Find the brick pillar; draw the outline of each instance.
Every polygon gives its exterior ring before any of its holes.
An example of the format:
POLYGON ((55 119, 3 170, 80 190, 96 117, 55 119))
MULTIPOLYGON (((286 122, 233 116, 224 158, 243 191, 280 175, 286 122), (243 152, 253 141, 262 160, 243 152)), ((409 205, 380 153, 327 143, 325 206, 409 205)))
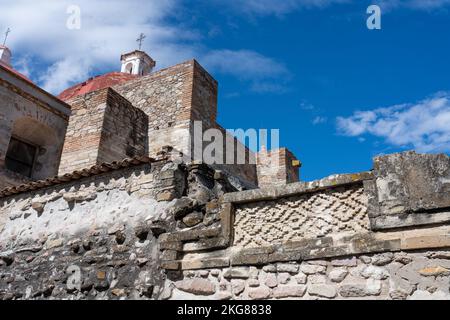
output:
POLYGON ((109 87, 77 97, 68 102, 72 108, 72 114, 70 118, 60 164, 59 175, 90 167, 94 165, 107 162, 118 161, 128 158, 147 154, 148 142, 148 116, 142 111, 132 106, 130 102, 109 87))
POLYGON ((287 149, 283 148, 268 151, 263 147, 261 151, 257 155, 257 166, 258 186, 261 187, 277 185, 282 185, 299 181, 299 169, 301 166, 301 162, 296 158, 294 154, 287 149))

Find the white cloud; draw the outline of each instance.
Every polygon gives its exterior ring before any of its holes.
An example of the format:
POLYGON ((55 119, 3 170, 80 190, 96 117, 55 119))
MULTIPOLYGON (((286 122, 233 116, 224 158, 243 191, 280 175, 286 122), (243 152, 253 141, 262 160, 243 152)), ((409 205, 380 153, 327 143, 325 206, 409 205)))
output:
MULTIPOLYGON (((356 4, 361 2, 361 0, 282 0, 235 0, 231 1, 217 0, 212 1, 217 4, 225 5, 232 8, 234 11, 255 16, 282 16, 303 9, 319 9, 338 4, 356 4)), ((378 4, 386 11, 399 8, 405 8, 421 10, 431 10, 440 8, 450 4, 450 0, 366 0, 367 6, 371 4, 378 4)))
POLYGON ((316 109, 317 108, 313 105, 304 100, 300 102, 300 107, 302 110, 309 111, 315 111, 316 109))
POLYGON ((378 4, 385 10, 388 10, 405 8, 417 10, 432 10, 441 8, 450 5, 450 0, 379 0, 374 2, 378 4))
POLYGON ((276 78, 288 74, 286 67, 270 58, 264 56, 256 52, 247 50, 231 51, 233 50, 215 50, 206 54, 202 59, 202 63, 209 67, 222 73, 239 77, 243 80, 255 79, 276 78))
POLYGON ((253 51, 247 50, 239 50, 235 51, 229 50, 214 50, 204 55, 199 61, 205 65, 207 69, 229 75, 237 78, 243 81, 247 81, 251 83, 251 89, 256 92, 284 92, 286 89, 284 84, 290 77, 288 70, 284 65, 270 58, 253 51))
POLYGON ((91 66, 92 62, 89 58, 78 58, 70 56, 58 61, 50 66, 46 72, 42 74, 39 78, 39 82, 44 84, 44 88, 50 92, 61 92, 64 88, 68 88, 73 80, 74 78, 78 81, 88 78, 91 70, 91 66))
POLYGON ((349 118, 341 117, 337 117, 337 126, 340 133, 349 136, 359 136, 368 134, 385 139, 388 144, 399 147, 408 148, 412 147, 420 152, 450 152, 450 93, 446 92, 444 93, 439 93, 430 98, 424 100, 417 103, 397 105, 368 111, 357 111, 349 118))
POLYGON ((37 1, 21 0, 0 0, 0 30, 13 29, 7 44, 15 55, 13 62, 18 69, 25 72, 47 90, 57 94, 72 84, 83 81, 90 76, 109 70, 118 70, 120 66, 120 54, 137 48, 136 38, 142 31, 146 37, 143 47, 157 62, 157 68, 165 67, 196 57, 214 72, 224 73, 248 82, 251 89, 258 92, 272 92, 280 90, 281 85, 272 83, 268 79, 278 79, 288 73, 282 64, 251 50, 209 50, 200 44, 204 35, 189 25, 185 25, 179 21, 179 13, 183 5, 181 0, 160 0, 156 1, 134 0, 41 0, 37 1), (67 8, 75 3, 81 10, 81 30, 70 30, 66 27, 68 18, 67 8))
MULTIPOLYGON (((235 0, 233 1, 226 1, 227 5, 232 7, 234 10, 249 14, 263 16, 275 15, 276 16, 281 16, 300 9, 323 8, 333 4, 350 3, 353 0, 282 0, 284 1, 276 0, 235 0)), ((223 0, 216 0, 215 3, 223 3, 223 0)))
POLYGON ((317 116, 313 119, 312 123, 315 125, 322 124, 327 122, 327 118, 322 116, 317 116))
MULTIPOLYGON (((41 0, 37 1, 21 0, 0 0, 0 32, 9 27, 13 30, 7 42, 13 52, 16 67, 31 77, 47 90, 57 94, 70 85, 107 70, 118 70, 120 54, 135 49, 137 36, 142 32, 147 36, 143 47, 157 62, 157 67, 165 67, 196 56, 211 71, 230 75, 246 82, 251 90, 261 93, 273 92, 285 92, 290 73, 283 64, 252 50, 210 50, 201 45, 202 38, 209 36, 180 21, 183 4, 182 0, 160 0, 156 1, 136 0, 41 0), (81 13, 81 30, 67 30, 66 23, 68 18, 67 9, 72 4, 80 5, 81 13)), ((304 8, 322 8, 333 4, 350 2, 353 0, 246 0, 226 1, 218 0, 214 2, 218 9, 231 6, 237 10, 258 15, 280 15, 304 8)), ((418 8, 435 8, 449 3, 450 0, 396 0, 397 7, 404 2, 418 8)))
MULTIPOLYGON (((108 69, 117 70, 120 64, 119 60, 120 54, 136 48, 136 38, 142 31, 147 37, 143 47, 157 60, 159 66, 166 66, 193 57, 195 46, 186 44, 199 37, 196 33, 182 26, 175 26, 165 21, 178 4, 176 0, 147 1, 137 0, 76 0, 41 0, 37 1, 21 0, 0 0, 0 31, 10 27, 12 31, 8 43, 16 57, 26 54, 42 65, 51 67, 42 75, 33 75, 41 85, 52 92, 57 93, 66 88, 68 84, 84 80, 90 71, 108 69), (81 30, 70 30, 65 26, 69 15, 66 11, 71 4, 77 4, 81 10, 81 30)), ((29 66, 27 70, 34 70, 33 66, 29 66)))

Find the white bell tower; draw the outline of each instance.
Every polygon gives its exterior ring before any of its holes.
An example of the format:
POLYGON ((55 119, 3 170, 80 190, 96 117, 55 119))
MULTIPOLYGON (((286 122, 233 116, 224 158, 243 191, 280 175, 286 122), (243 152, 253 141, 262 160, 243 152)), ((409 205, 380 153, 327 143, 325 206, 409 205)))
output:
POLYGON ((8 36, 11 31, 11 30, 9 27, 5 33, 5 35, 4 40, 2 45, 0 45, 0 63, 1 63, 9 67, 11 67, 11 56, 12 56, 11 52, 7 46, 6 48, 6 42, 8 38, 8 36))
POLYGON ((9 67, 11 67, 11 56, 12 56, 11 52, 8 47, 4 46, 5 45, 0 45, 0 63, 1 63, 9 67))
POLYGON ((140 76, 144 76, 150 74, 157 63, 146 53, 144 51, 136 50, 135 51, 121 55, 121 60, 122 65, 121 72, 140 76))

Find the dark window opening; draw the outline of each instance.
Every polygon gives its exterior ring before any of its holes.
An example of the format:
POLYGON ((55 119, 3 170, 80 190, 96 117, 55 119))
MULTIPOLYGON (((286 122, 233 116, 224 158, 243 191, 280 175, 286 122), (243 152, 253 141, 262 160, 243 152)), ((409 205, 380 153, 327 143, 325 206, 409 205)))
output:
POLYGON ((6 156, 5 162, 6 168, 12 171, 20 174, 27 177, 31 177, 37 149, 36 147, 32 145, 12 137, 10 142, 6 156))

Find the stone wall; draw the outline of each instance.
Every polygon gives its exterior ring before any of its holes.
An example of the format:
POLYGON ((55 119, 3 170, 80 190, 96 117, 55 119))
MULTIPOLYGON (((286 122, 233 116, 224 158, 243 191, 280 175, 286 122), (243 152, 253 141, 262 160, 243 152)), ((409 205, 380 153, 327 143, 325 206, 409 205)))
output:
POLYGON ((136 107, 142 110, 148 115, 149 121, 148 133, 149 149, 150 155, 153 155, 163 147, 169 145, 189 155, 189 135, 191 123, 191 115, 192 99, 194 79, 195 61, 189 61, 184 63, 177 65, 125 83, 114 87, 116 91, 128 100, 136 107))
MULTIPOLYGON (((441 207, 436 194, 427 205, 428 220, 418 220, 416 225, 398 226, 398 221, 380 231, 373 223, 373 214, 381 212, 372 197, 387 191, 384 184, 376 185, 377 179, 398 175, 404 167, 388 166, 384 170, 333 176, 320 180, 238 192, 228 176, 203 164, 184 164, 177 155, 165 151, 157 162, 136 160, 106 167, 98 166, 79 174, 65 176, 69 181, 42 188, 34 184, 1 192, 0 220, 0 299, 36 298, 103 299, 398 299, 450 299, 450 223, 437 219, 448 210, 441 207)), ((441 164, 442 157, 406 153, 377 158, 375 162, 391 163, 414 155, 416 164, 426 162, 432 167, 445 168, 441 164)), ((405 177, 407 186, 414 188, 415 175, 427 175, 427 181, 435 181, 436 171, 425 173, 419 170, 413 177, 405 177)))
MULTIPOLYGON (((194 157, 194 121, 201 121, 201 133, 208 129, 219 129, 225 139, 231 139, 239 147, 243 147, 249 159, 254 157, 252 153, 236 139, 228 135, 225 130, 216 123, 217 111, 217 101, 218 83, 197 61, 192 60, 116 86, 116 90, 125 97, 136 107, 144 111, 149 116, 149 132, 148 136, 150 157, 154 155, 165 146, 171 146, 175 149, 181 151, 190 160, 197 160, 202 159, 194 157)), ((248 186, 256 187, 257 183, 255 161, 244 164, 225 164, 226 153, 221 149, 222 160, 214 167, 225 171, 239 179, 248 186)), ((202 150, 208 144, 204 143, 202 150)))
POLYGON ((271 186, 276 185, 281 185, 289 183, 298 182, 300 178, 299 173, 299 169, 301 165, 300 161, 296 159, 292 152, 284 148, 269 151, 263 148, 256 154, 257 164, 257 178, 259 187, 271 186))
POLYGON ((434 155, 423 155, 412 152, 405 152, 385 157, 377 157, 374 161, 374 179, 367 182, 365 187, 369 198, 369 214, 373 229, 387 229, 412 226, 418 226, 449 222, 450 218, 450 157, 444 154, 434 155))
POLYGON ((26 81, 13 75, 0 67, 0 99, 1 103, 0 114, 0 189, 20 184, 27 181, 45 178, 57 174, 60 157, 67 125, 67 121, 70 111, 67 105, 26 81), (11 137, 17 138, 38 148, 31 176, 27 177, 14 173, 5 168, 5 159, 11 137))
POLYGON ((163 233, 181 229, 201 228, 217 224, 214 202, 224 192, 237 190, 227 183, 225 177, 202 165, 186 167, 178 158, 167 153, 161 153, 161 159, 141 158, 97 166, 50 181, 43 181, 3 191, 0 206, 0 299, 161 299, 168 295, 164 280, 172 275, 161 268, 168 254, 160 254, 158 237, 163 233))
POLYGON ((234 238, 234 245, 246 248, 255 248, 305 239, 311 239, 339 234, 350 234, 367 232, 369 228, 369 220, 367 214, 367 199, 361 183, 350 186, 343 186, 301 195, 283 198, 278 200, 255 202, 240 205, 235 207, 234 238))
POLYGON ((15 195, 2 199, 0 213, 0 297, 4 299, 29 298, 119 298, 123 296, 150 298, 162 295, 164 275, 159 266, 159 252, 156 237, 163 228, 170 230, 171 221, 167 212, 173 198, 180 197, 185 192, 184 173, 179 164, 163 160, 154 162, 136 160, 135 164, 128 163, 122 168, 118 165, 108 171, 106 167, 95 167, 83 177, 72 175, 73 181, 56 185, 52 187, 15 195), (80 275, 81 279, 74 287, 70 285, 72 277, 80 275))
POLYGON ((75 170, 80 170, 96 164, 121 160, 132 157, 146 155, 148 144, 147 138, 148 118, 146 114, 133 106, 127 100, 111 89, 107 88, 79 96, 68 102, 72 107, 72 114, 70 118, 61 159, 59 174, 69 173, 75 170))
POLYGON ((103 123, 103 130, 100 145, 98 163, 110 162, 127 158, 132 158, 140 156, 148 155, 148 124, 149 120, 147 115, 141 110, 132 106, 132 104, 113 90, 109 88, 107 99, 107 103, 103 123))
MULTIPOLYGON (((387 166, 383 173, 377 171, 333 176, 317 181, 225 194, 221 199, 220 220, 221 225, 218 230, 205 229, 194 232, 182 231, 161 235, 161 251, 175 251, 177 259, 162 262, 166 269, 180 272, 179 277, 171 280, 172 298, 205 299, 361 299, 449 299, 450 267, 450 224, 436 222, 446 211, 436 199, 449 199, 445 192, 433 194, 434 204, 429 204, 428 220, 419 218, 415 227, 399 228, 395 219, 389 230, 379 232, 372 222, 372 214, 381 210, 374 210, 373 187, 379 177, 391 177, 409 165, 413 166, 424 162, 434 168, 446 168, 442 164, 443 156, 416 155, 414 164, 407 161, 403 166, 387 166)), ((428 188, 422 185, 424 192, 428 194, 436 173, 416 168, 415 176, 405 177, 404 183, 413 189, 416 176, 427 176, 428 188)), ((389 163, 410 157, 409 152, 375 159, 375 163, 380 162, 389 163)), ((376 193, 396 191, 375 187, 376 193)))
MULTIPOLYGON (((250 189, 257 188, 258 184, 256 162, 255 154, 250 150, 240 141, 229 133, 226 129, 217 124, 213 128, 219 132, 223 138, 223 150, 216 150, 216 155, 219 159, 219 163, 214 164, 213 167, 219 170, 222 170, 226 172, 230 175, 238 179, 250 189), (234 146, 231 150, 227 150, 227 146, 234 146)), ((205 150, 205 145, 202 149, 205 150)), ((209 143, 205 143, 206 146, 209 143)))
POLYGON ((218 84, 216 80, 196 61, 194 59, 193 89, 192 96, 191 119, 194 121, 203 121, 206 126, 213 126, 216 124, 217 114, 218 84))
POLYGON ((307 300, 328 299, 342 300, 347 299, 395 300, 414 299, 450 299, 450 250, 420 252, 422 251, 387 253, 341 257, 340 258, 288 263, 273 263, 260 266, 221 268, 198 270, 188 270, 184 271, 181 279, 170 281, 171 299, 209 299, 224 300, 233 299, 237 300, 286 299, 303 299, 307 300))

